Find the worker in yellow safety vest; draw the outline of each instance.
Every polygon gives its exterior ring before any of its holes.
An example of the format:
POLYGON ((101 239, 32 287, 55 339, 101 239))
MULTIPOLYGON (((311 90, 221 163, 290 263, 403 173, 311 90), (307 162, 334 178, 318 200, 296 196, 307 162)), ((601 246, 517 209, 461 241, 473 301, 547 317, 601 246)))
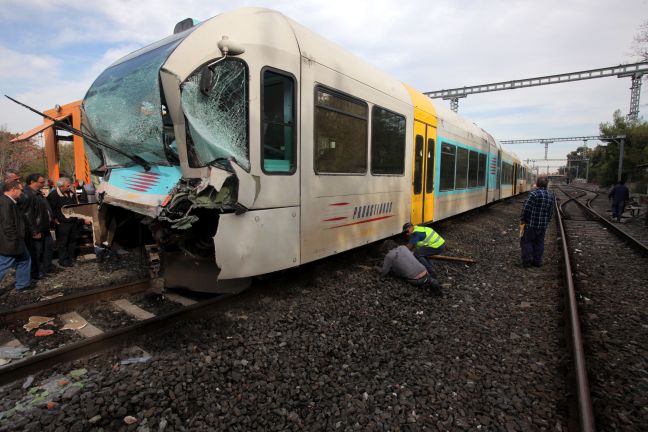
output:
POLYGON ((436 273, 428 257, 440 254, 445 248, 445 240, 435 231, 431 228, 423 226, 414 225, 408 222, 403 225, 403 231, 410 238, 407 246, 413 253, 419 262, 424 265, 428 272, 432 277, 436 277, 436 273))

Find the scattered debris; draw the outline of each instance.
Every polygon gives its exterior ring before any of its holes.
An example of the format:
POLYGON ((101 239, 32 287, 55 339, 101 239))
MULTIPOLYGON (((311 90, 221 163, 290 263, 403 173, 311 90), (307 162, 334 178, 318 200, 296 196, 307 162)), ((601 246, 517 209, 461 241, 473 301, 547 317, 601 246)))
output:
POLYGON ((77 314, 73 316, 69 316, 65 318, 65 325, 59 329, 61 330, 79 330, 87 326, 88 322, 84 318, 77 314))
POLYGON ((54 320, 54 318, 52 317, 34 316, 30 316, 29 319, 28 323, 23 326, 24 329, 29 332, 30 331, 39 327, 43 324, 49 323, 50 322, 54 320))
POLYGON ((22 389, 26 389, 29 387, 30 387, 34 380, 34 376, 33 375, 29 375, 25 380, 22 386, 22 389))
POLYGON ((48 329, 39 329, 35 332, 35 336, 38 337, 43 337, 50 336, 54 334, 54 330, 48 329))
POLYGON ((145 354, 139 357, 133 357, 125 359, 121 361, 120 362, 121 365, 125 365, 137 363, 144 363, 148 362, 151 358, 150 354, 149 354, 145 352, 143 353, 145 354))
POLYGON ((23 346, 21 347, 12 347, 2 346, 0 349, 0 358, 5 359, 21 359, 28 350, 29 349, 23 346))
POLYGON ((77 369, 70 372, 69 371, 69 376, 74 378, 78 378, 86 374, 87 373, 87 369, 83 368, 79 369, 77 369))

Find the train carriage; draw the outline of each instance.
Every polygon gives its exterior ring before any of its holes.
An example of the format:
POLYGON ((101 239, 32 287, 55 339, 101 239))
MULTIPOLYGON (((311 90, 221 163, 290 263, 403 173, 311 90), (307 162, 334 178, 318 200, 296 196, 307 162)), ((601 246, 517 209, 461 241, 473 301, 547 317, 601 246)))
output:
POLYGON ((166 286, 180 286, 203 291, 239 290, 240 285, 226 283, 299 265, 397 234, 404 222, 429 223, 478 207, 524 190, 517 182, 520 161, 501 147, 488 133, 395 79, 274 10, 247 8, 225 13, 126 56, 105 70, 90 88, 83 102, 83 121, 88 157, 94 172, 103 178, 99 187, 101 210, 94 219, 101 228, 97 243, 109 242, 116 226, 148 228, 151 242, 161 246, 162 273, 166 286))

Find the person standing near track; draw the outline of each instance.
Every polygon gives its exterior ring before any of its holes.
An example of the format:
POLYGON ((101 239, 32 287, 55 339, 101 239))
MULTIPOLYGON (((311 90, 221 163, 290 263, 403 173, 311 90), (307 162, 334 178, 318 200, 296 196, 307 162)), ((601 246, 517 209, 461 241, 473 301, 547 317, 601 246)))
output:
POLYGON ((23 192, 23 187, 20 180, 12 180, 3 182, 2 193, 0 196, 0 281, 11 267, 16 267, 16 290, 29 289, 31 286, 31 259, 26 246, 24 238, 25 234, 25 224, 23 215, 18 208, 17 201, 21 196, 23 192))
POLYGON ((56 181, 56 188, 50 191, 47 199, 51 207, 53 219, 55 225, 56 241, 58 252, 58 261, 60 266, 67 267, 72 267, 75 259, 75 253, 76 243, 80 229, 80 224, 85 223, 75 217, 66 217, 61 210, 65 206, 77 204, 79 203, 75 192, 72 188, 72 183, 69 178, 61 177, 56 181))
POLYGON ((46 183, 45 177, 39 173, 32 173, 26 177, 26 186, 23 191, 23 211, 25 215, 27 226, 26 238, 31 240, 27 244, 32 260, 32 279, 40 279, 45 277, 47 273, 52 271, 53 241, 50 230, 52 219, 52 212, 49 203, 43 194, 42 189, 46 183))
POLYGON ((622 177, 609 193, 608 197, 612 202, 612 213, 611 220, 617 219, 618 222, 621 222, 622 215, 625 210, 625 205, 628 200, 629 202, 629 190, 625 183, 625 179, 626 178, 622 177))
POLYGON ((414 256, 426 269, 432 278, 436 277, 436 273, 428 257, 440 254, 445 248, 445 240, 435 231, 431 228, 412 224, 408 222, 403 225, 403 232, 409 237, 409 241, 407 245, 408 249, 413 252, 414 256))
POLYGON ((541 267, 544 250, 544 239, 547 227, 551 219, 554 209, 554 196, 551 192, 547 190, 548 180, 547 176, 539 176, 536 183, 537 189, 530 193, 522 208, 521 222, 524 226, 523 234, 520 240, 522 261, 521 266, 526 268, 532 266, 541 267))

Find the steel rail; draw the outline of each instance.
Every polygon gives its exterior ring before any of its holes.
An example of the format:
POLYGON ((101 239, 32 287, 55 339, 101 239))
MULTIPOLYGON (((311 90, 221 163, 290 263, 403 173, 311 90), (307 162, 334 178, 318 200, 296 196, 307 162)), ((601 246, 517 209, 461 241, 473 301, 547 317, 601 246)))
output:
POLYGON ((566 216, 566 212, 564 211, 564 207, 569 203, 573 201, 577 201, 577 199, 587 194, 585 193, 581 194, 583 195, 575 196, 571 196, 564 191, 561 187, 557 187, 559 190, 567 195, 568 199, 566 201, 562 202, 558 208, 561 215, 563 219, 570 219, 570 218, 566 216))
POLYGON ((581 328, 575 289, 572 274, 572 270, 567 239, 560 211, 556 211, 556 221, 560 234, 563 253, 563 257, 565 273, 565 285, 567 301, 567 306, 572 346, 573 358, 576 376, 576 393, 578 404, 578 410, 580 429, 583 432, 591 432, 595 431, 595 425, 590 390, 587 373, 581 328))
POLYGON ((617 225, 608 220, 602 215, 592 208, 591 203, 599 194, 598 192, 572 186, 572 188, 596 194, 594 198, 588 199, 586 205, 577 200, 574 200, 602 224, 611 231, 612 231, 632 246, 639 252, 648 257, 648 245, 646 245, 624 230, 617 225))
POLYGON ((113 298, 120 295, 138 293, 146 290, 150 288, 150 281, 146 279, 133 282, 104 288, 100 288, 76 294, 22 306, 9 310, 0 310, 0 323, 5 324, 10 321, 23 319, 33 315, 46 315, 55 314, 68 311, 72 309, 76 306, 95 302, 99 300, 113 298))
POLYGON ((130 326, 108 332, 52 350, 44 352, 0 368, 0 387, 34 373, 54 366, 61 363, 78 359, 98 352, 107 350, 121 345, 132 339, 163 330, 179 322, 197 317, 207 312, 209 308, 232 297, 237 294, 227 294, 191 305, 178 310, 138 322, 130 326))

